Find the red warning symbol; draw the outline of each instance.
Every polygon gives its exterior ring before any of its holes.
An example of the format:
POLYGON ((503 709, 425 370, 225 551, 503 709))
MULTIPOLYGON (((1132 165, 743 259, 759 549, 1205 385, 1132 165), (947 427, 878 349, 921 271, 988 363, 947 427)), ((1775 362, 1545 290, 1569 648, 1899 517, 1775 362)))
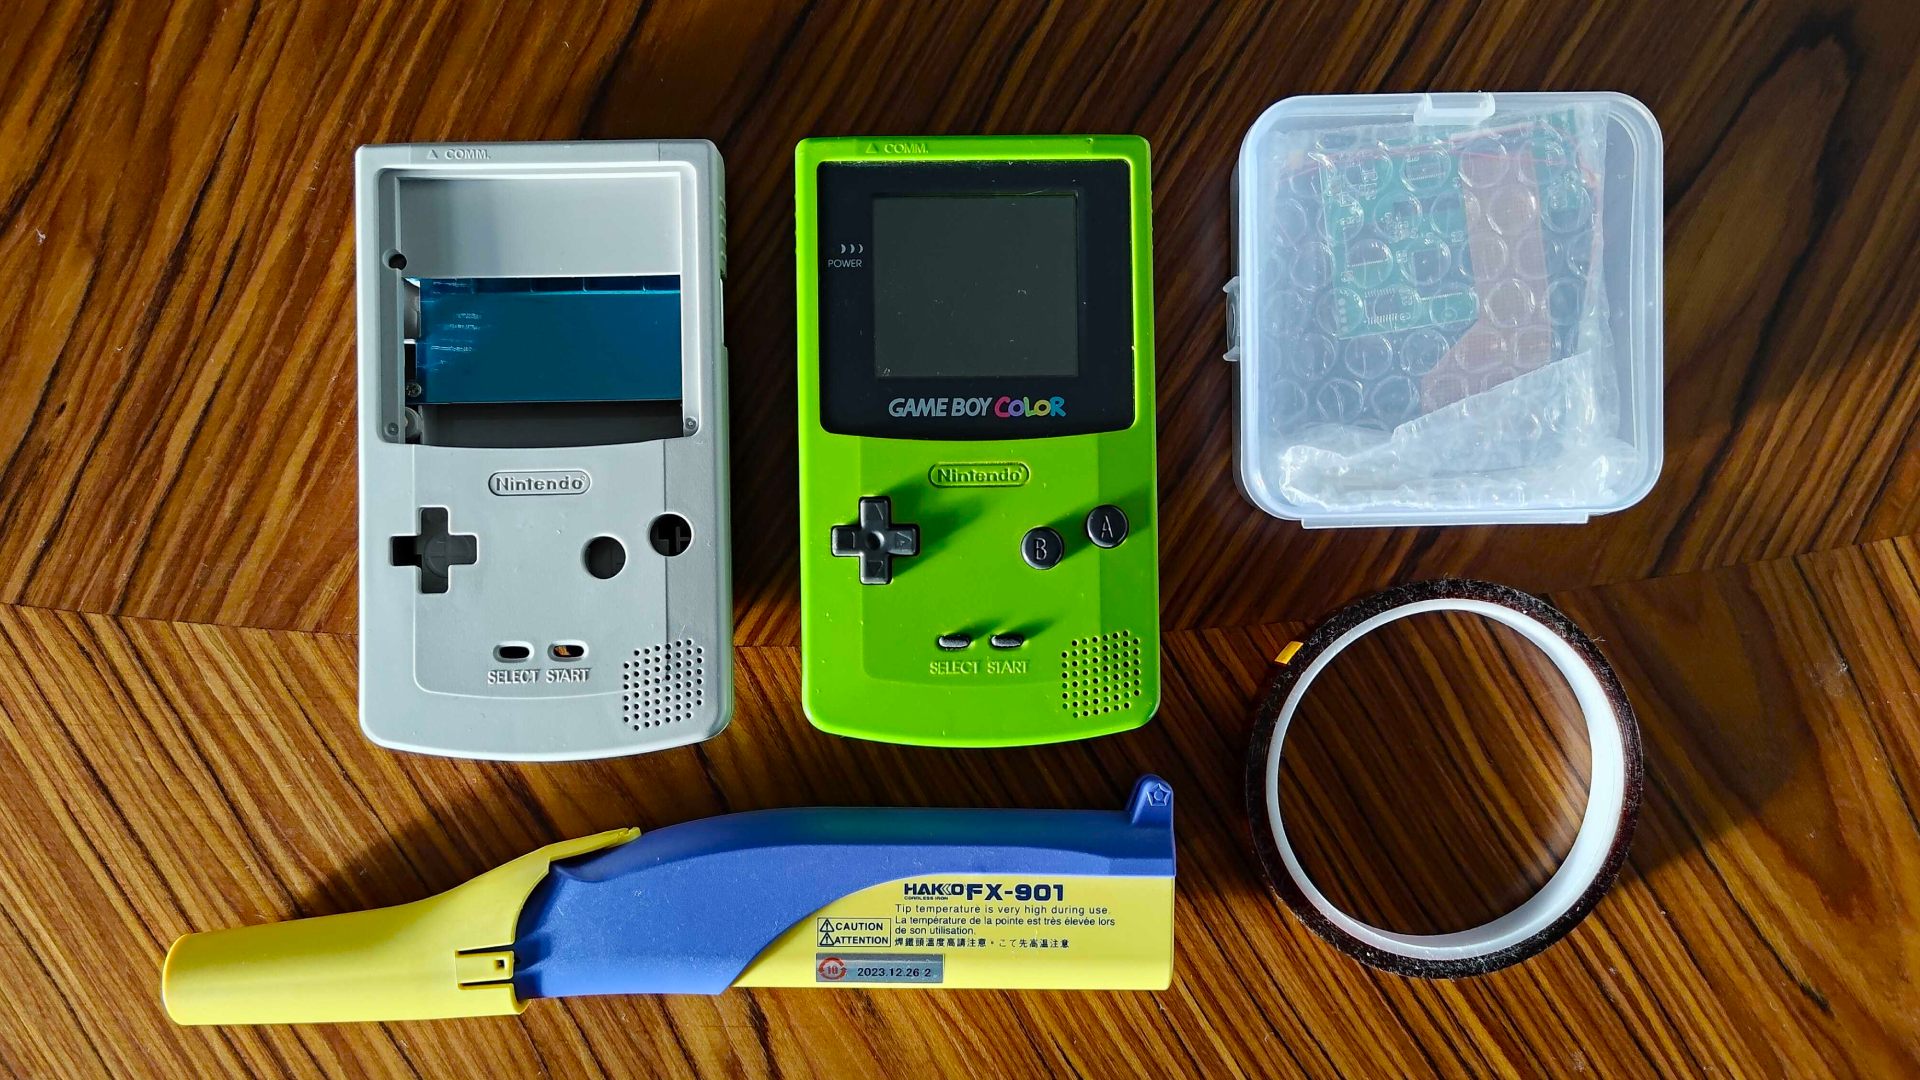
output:
POLYGON ((821 979, 832 981, 840 980, 846 973, 846 966, 843 960, 835 956, 827 956, 820 959, 817 964, 817 973, 821 979))

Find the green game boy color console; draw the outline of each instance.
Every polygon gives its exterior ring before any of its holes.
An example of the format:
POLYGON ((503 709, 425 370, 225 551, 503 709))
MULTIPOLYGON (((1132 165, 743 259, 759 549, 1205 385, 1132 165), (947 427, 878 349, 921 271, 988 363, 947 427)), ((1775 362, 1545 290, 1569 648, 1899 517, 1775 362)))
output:
POLYGON ((1134 136, 815 138, 796 147, 798 356, 803 706, 813 725, 838 734, 899 743, 953 746, 1025 745, 1082 738, 1139 727, 1157 708, 1160 680, 1154 381, 1148 144, 1134 136))

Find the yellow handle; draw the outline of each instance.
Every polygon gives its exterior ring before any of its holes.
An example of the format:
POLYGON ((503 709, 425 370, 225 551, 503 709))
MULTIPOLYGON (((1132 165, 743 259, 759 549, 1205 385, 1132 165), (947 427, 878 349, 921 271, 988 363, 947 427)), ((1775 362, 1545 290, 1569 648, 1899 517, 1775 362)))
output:
POLYGON ((167 1014, 178 1024, 248 1024, 394 1020, 516 1014, 526 1007, 513 991, 513 946, 520 910, 552 862, 623 843, 639 836, 639 829, 627 828, 548 845, 438 895, 394 907, 185 935, 169 948, 161 982, 167 1014))

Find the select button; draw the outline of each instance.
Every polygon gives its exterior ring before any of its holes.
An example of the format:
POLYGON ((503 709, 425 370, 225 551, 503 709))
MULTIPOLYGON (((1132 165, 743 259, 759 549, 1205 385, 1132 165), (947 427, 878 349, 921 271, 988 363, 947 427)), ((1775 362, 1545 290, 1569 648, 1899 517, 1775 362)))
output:
POLYGON ((947 651, 958 651, 966 649, 971 645, 972 639, 970 635, 962 633, 952 633, 939 636, 937 640, 938 647, 947 651))

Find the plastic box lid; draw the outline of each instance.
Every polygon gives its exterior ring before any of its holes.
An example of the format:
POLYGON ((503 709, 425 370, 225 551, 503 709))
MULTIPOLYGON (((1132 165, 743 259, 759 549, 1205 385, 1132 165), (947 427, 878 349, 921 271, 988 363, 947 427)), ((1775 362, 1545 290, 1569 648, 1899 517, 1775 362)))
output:
POLYGON ((1246 134, 1235 175, 1236 277, 1228 284, 1230 361, 1239 362, 1236 456, 1242 490, 1262 510, 1315 527, 1581 521, 1633 505, 1651 489, 1662 463, 1662 146, 1657 122, 1641 103, 1620 93, 1302 95, 1271 105, 1246 134))

